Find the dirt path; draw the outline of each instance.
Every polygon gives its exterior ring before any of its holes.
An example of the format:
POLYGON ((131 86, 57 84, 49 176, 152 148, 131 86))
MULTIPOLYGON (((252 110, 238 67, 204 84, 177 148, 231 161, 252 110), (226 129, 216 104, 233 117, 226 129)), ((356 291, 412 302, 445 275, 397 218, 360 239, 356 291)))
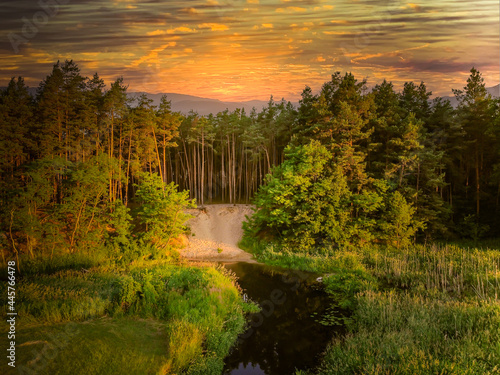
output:
POLYGON ((246 215, 251 215, 253 212, 251 205, 237 204, 239 205, 227 204, 218 204, 216 205, 207 205, 202 209, 192 209, 187 212, 195 217, 187 221, 192 233, 189 237, 189 243, 185 248, 180 250, 181 255, 189 259, 231 262, 242 262, 257 263, 252 257, 252 255, 238 248, 238 243, 241 239, 243 234, 242 225, 246 215))

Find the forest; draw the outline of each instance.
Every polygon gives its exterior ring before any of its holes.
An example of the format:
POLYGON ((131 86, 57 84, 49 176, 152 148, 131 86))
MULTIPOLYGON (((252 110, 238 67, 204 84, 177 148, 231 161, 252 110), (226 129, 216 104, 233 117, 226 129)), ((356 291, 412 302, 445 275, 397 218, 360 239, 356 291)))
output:
MULTIPOLYGON (((370 90, 350 73, 335 73, 316 95, 310 87, 304 88, 298 109, 286 101, 275 102, 271 96, 267 107, 247 113, 241 110, 199 117, 194 111, 186 115, 172 112, 166 96, 156 108, 145 94, 133 101, 128 98, 124 78, 119 78, 107 89, 97 73, 91 78, 83 77, 75 61, 57 62, 48 76, 40 83, 35 98, 30 95, 22 77, 12 79, 0 97, 1 144, 0 149, 2 256, 19 252, 33 255, 54 247, 74 252, 97 243, 105 237, 115 241, 120 235, 113 222, 130 221, 129 209, 138 209, 137 202, 144 198, 141 183, 151 186, 156 177, 169 186, 170 204, 189 197, 174 197, 178 189, 202 206, 208 203, 256 203, 262 215, 256 215, 247 229, 264 237, 279 238, 293 246, 341 245, 395 241, 397 245, 436 239, 498 237, 500 213, 500 149, 499 100, 487 94, 481 73, 473 68, 464 87, 454 92, 459 102, 458 109, 442 98, 432 98, 424 83, 407 82, 399 93, 390 82, 383 81, 370 90)), ((140 225, 148 225, 144 215, 140 225)))
POLYGON ((271 98, 263 109, 223 111, 206 116, 173 112, 167 96, 157 106, 144 94, 132 100, 124 77, 116 79, 108 88, 98 74, 85 78, 74 61, 57 62, 33 95, 22 77, 13 78, 0 93, 0 246, 2 267, 0 291, 3 298, 15 280, 16 298, 9 296, 0 308, 3 317, 15 309, 18 316, 18 372, 24 374, 122 374, 125 367, 130 374, 222 374, 230 350, 261 307, 244 294, 235 275, 221 265, 187 261, 178 252, 194 235, 186 225, 188 210, 212 204, 251 204, 254 212, 243 224, 244 235, 238 247, 250 251, 262 267, 281 266, 288 271, 312 272, 328 303, 317 324, 341 327, 313 368, 296 369, 296 374, 498 374, 500 359, 500 256, 500 99, 489 96, 480 72, 473 67, 463 88, 454 90, 458 107, 439 97, 433 98, 424 83, 408 82, 399 90, 385 80, 370 88, 350 73, 335 72, 316 93, 310 86, 304 89, 298 106, 271 98))

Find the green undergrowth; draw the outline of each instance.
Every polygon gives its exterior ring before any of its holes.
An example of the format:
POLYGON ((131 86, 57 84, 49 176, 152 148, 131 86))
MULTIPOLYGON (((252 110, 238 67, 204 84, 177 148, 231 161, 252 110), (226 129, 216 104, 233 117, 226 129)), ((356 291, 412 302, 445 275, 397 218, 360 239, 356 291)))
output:
POLYGON ((335 338, 328 349, 320 367, 315 373, 320 374, 448 374, 498 374, 500 370, 500 305, 477 300, 459 301, 445 298, 433 297, 407 292, 397 293, 368 291, 357 295, 357 306, 350 321, 348 335, 343 338, 335 338))
MULTIPOLYGON (((399 249, 390 247, 374 246, 352 249, 324 249, 301 251, 261 244, 254 245, 243 242, 243 246, 254 253, 259 261, 269 264, 322 273, 326 291, 332 296, 332 307, 337 306, 350 312, 343 317, 326 317, 331 324, 346 324, 347 335, 333 339, 318 367, 308 374, 334 375, 355 374, 418 374, 500 374, 500 252, 497 247, 475 247, 446 244, 418 245, 399 249)), ((495 246, 496 241, 492 241, 488 246, 495 246)))
MULTIPOLYGON (((71 261, 59 261, 57 265, 47 266, 41 262, 31 268, 26 263, 24 273, 16 285, 17 335, 17 364, 25 373, 54 374, 94 373, 100 374, 143 374, 221 374, 223 361, 245 324, 244 314, 254 308, 243 302, 234 276, 220 266, 173 264, 168 261, 140 261, 121 269, 105 264, 79 261, 77 256, 72 268, 71 261), (59 335, 66 338, 66 344, 57 346, 59 335), (64 330, 72 327, 69 333, 64 330)), ((6 283, 0 285, 1 296, 7 296, 6 283)), ((2 316, 6 317, 7 305, 5 300, 0 310, 2 316)), ((8 334, 4 324, 2 336, 8 334)))

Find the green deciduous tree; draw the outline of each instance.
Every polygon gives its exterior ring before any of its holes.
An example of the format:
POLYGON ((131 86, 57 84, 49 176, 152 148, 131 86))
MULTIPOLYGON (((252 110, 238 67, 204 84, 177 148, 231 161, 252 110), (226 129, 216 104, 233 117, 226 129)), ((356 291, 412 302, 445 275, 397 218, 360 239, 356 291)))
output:
POLYGON ((398 247, 410 245, 414 236, 418 229, 424 228, 424 223, 415 220, 415 213, 416 209, 409 203, 406 200, 400 192, 396 191, 395 192, 387 196, 386 208, 379 225, 383 234, 383 238, 390 244, 392 244, 398 247))
POLYGON ((134 212, 140 222, 144 227, 144 231, 140 233, 144 243, 153 243, 159 248, 164 248, 169 245, 170 240, 180 235, 185 230, 184 223, 190 216, 184 213, 184 209, 196 206, 193 200, 189 200, 189 195, 187 191, 178 192, 177 187, 174 183, 166 184, 162 181, 160 176, 154 173, 143 172, 139 176, 140 181, 137 185, 136 199, 139 206, 134 212))
POLYGON ((388 185, 382 180, 371 180, 365 184, 362 190, 349 185, 349 177, 342 165, 338 164, 329 149, 317 141, 313 141, 308 145, 287 147, 285 162, 273 169, 272 175, 268 175, 266 182, 259 190, 254 200, 257 210, 245 226, 246 236, 258 236, 267 240, 275 241, 292 249, 308 250, 315 246, 340 247, 358 245, 375 241, 392 242, 393 230, 398 229, 397 245, 408 244, 418 227, 413 217, 415 210, 408 205, 400 193, 390 193, 388 185))

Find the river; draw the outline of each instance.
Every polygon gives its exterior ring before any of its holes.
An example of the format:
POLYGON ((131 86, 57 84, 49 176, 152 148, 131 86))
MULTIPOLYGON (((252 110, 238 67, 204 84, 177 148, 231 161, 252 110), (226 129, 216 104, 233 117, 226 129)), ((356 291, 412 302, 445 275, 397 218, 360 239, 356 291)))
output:
POLYGON ((233 271, 237 276, 246 298, 256 302, 261 306, 261 312, 249 315, 249 325, 247 331, 240 336, 237 343, 225 362, 224 375, 280 375, 293 374, 296 369, 304 370, 317 366, 328 343, 336 332, 341 332, 342 328, 321 325, 318 321, 331 304, 328 295, 324 292, 322 283, 315 280, 319 275, 298 271, 290 270, 258 264, 243 263, 228 263, 224 266, 233 271))

